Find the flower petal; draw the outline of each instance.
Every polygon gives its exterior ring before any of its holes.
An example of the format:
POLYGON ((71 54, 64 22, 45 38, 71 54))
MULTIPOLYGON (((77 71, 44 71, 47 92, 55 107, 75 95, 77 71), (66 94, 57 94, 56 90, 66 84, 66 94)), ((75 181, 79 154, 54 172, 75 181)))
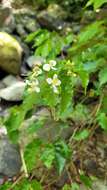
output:
POLYGON ((51 66, 52 67, 56 65, 56 61, 54 60, 50 60, 49 63, 51 66))
POLYGON ((53 86, 53 90, 55 94, 56 92, 58 95, 58 90, 56 86, 53 86))
POLYGON ((28 80, 24 81, 26 82, 26 85, 31 85, 31 82, 28 80))
POLYGON ((44 64, 43 66, 43 70, 46 71, 50 71, 50 65, 48 64, 44 64))
POLYGON ((53 67, 50 68, 53 70, 57 70, 57 68, 53 67))
POLYGON ((37 84, 38 86, 39 82, 36 78, 35 83, 36 86, 37 84))
POLYGON ((56 86, 60 86, 61 84, 61 82, 58 78, 56 86))
POLYGON ((36 85, 35 90, 38 94, 40 92, 40 88, 37 86, 36 85))
POLYGON ((51 78, 47 78, 46 80, 48 84, 52 84, 52 79, 51 78))
POLYGON ((36 76, 37 76, 41 74, 42 74, 42 70, 40 69, 36 72, 36 76))
POLYGON ((54 74, 53 79, 57 79, 58 77, 58 75, 56 74, 54 74))

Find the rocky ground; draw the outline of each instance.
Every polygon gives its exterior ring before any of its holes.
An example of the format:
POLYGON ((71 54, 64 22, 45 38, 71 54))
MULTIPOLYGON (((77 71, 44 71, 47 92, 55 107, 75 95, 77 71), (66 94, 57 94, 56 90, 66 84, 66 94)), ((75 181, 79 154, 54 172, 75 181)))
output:
MULTIPOLYGON (((41 10, 38 9, 38 7, 33 8, 32 6, 16 4, 12 5, 11 3, 9 4, 4 1, 0 6, 0 100, 1 98, 0 106, 0 116, 5 117, 8 113, 8 109, 13 105, 20 104, 22 100, 25 86, 24 80, 33 66, 32 51, 29 46, 25 43, 25 39, 28 34, 35 31, 40 28, 46 28, 50 30, 55 30, 61 33, 65 33, 71 30, 75 34, 79 33, 82 27, 88 23, 92 22, 93 20, 102 18, 107 16, 106 8, 98 14, 91 10, 85 11, 83 15, 80 10, 74 13, 65 11, 62 7, 56 4, 49 5, 48 7, 41 10)), ((73 155, 73 159, 74 167, 71 167, 67 170, 65 172, 59 179, 56 179, 56 183, 53 183, 55 176, 52 175, 52 170, 44 179, 46 186, 47 190, 47 184, 51 184, 49 188, 54 189, 60 189, 65 183, 69 181, 69 174, 78 181, 78 170, 84 170, 88 176, 89 175, 96 176, 102 180, 94 184, 93 189, 100 190, 106 190, 107 188, 106 184, 107 180, 107 135, 101 131, 97 130, 95 135, 89 139, 89 141, 81 145, 81 152, 79 145, 78 148, 74 142, 75 151, 73 155), (74 175, 74 168, 76 173, 74 175)), ((3 135, 6 134, 5 128, 1 125, 0 132, 0 181, 1 185, 5 180, 11 179, 19 174, 21 166, 21 161, 20 154, 18 148, 11 144, 7 137, 3 135)), ((49 116, 48 110, 41 108, 33 117, 40 117, 44 114, 49 116)), ((37 179, 41 179, 41 174, 46 173, 46 170, 40 168, 35 175, 37 179)), ((72 134, 71 128, 66 130, 62 131, 62 136, 67 139, 70 133, 72 134)), ((50 136, 53 132, 54 126, 53 121, 49 121, 47 125, 51 126, 50 136)), ((46 131, 39 131, 39 135, 46 138, 46 131)), ((42 61, 42 57, 36 57, 34 61, 42 61)), ((85 190, 83 186, 80 190, 85 190)))

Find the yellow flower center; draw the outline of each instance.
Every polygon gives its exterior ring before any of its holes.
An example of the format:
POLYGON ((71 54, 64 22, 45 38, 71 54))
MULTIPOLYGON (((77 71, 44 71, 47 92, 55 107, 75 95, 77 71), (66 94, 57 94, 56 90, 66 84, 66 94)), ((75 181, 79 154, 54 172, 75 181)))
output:
POLYGON ((55 79, 53 79, 52 83, 54 83, 52 84, 56 86, 58 83, 58 79, 56 77, 55 79))

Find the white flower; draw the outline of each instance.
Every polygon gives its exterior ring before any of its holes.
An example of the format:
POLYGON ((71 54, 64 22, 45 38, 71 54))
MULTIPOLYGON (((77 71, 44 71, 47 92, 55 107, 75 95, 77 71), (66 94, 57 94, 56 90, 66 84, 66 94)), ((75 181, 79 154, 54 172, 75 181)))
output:
POLYGON ((56 93, 58 93, 58 88, 57 87, 61 85, 61 82, 58 78, 57 74, 54 74, 53 78, 47 78, 46 80, 48 84, 52 85, 53 91, 56 93))
POLYGON ((54 60, 50 60, 48 64, 44 64, 43 66, 43 70, 46 71, 50 71, 52 68, 52 70, 56 70, 55 65, 56 65, 56 61, 54 60))
POLYGON ((34 86, 34 92, 35 90, 38 94, 40 91, 39 82, 36 78, 34 86))
POLYGON ((28 80, 24 81, 26 82, 26 85, 31 85, 31 82, 28 80))
POLYGON ((28 89, 30 92, 35 91, 38 93, 40 92, 39 81, 37 79, 33 81, 26 81, 26 82, 29 87, 28 89))

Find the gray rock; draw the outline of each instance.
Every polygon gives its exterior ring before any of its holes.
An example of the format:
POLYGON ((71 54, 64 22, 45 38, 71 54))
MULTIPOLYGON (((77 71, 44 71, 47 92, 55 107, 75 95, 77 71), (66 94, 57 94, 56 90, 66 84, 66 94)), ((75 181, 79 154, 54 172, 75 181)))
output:
POLYGON ((40 11, 37 15, 37 20, 39 21, 40 25, 49 29, 52 29, 60 31, 66 26, 66 22, 64 20, 66 17, 67 16, 65 12, 59 5, 55 4, 51 4, 46 10, 40 11))
POLYGON ((79 23, 75 22, 72 22, 72 29, 75 34, 78 34, 82 28, 82 27, 79 23))
POLYGON ((19 78, 18 80, 16 77, 12 75, 10 75, 6 76, 4 79, 3 77, 2 83, 6 86, 4 87, 10 86, 17 82, 19 82, 19 78))
POLYGON ((12 9, 8 7, 6 7, 0 6, 0 29, 1 31, 5 31, 11 33, 12 33, 15 28, 15 21, 12 13, 12 9))
POLYGON ((35 18, 26 17, 26 21, 25 19, 26 22, 24 24, 25 29, 29 32, 34 32, 38 29, 40 28, 39 24, 37 23, 35 18))
POLYGON ((29 68, 33 68, 37 65, 40 64, 38 65, 42 65, 44 62, 45 61, 42 57, 38 56, 32 56, 28 57, 28 59, 26 61, 26 62, 29 67, 29 68))
POLYGON ((5 88, 5 86, 3 82, 1 80, 0 83, 0 90, 4 88, 5 88))
POLYGON ((23 38, 24 38, 28 35, 27 34, 22 24, 21 25, 20 23, 16 25, 16 31, 19 36, 23 38))
POLYGON ((31 32, 35 32, 39 27, 40 29, 40 27, 37 21, 36 20, 36 12, 35 12, 31 10, 31 13, 29 10, 25 9, 20 9, 16 11, 15 10, 14 15, 16 23, 16 30, 20 36, 24 36, 24 32, 26 35, 27 31, 28 33, 31 32))
POLYGON ((96 13, 92 10, 87 10, 83 13, 81 21, 81 24, 89 24, 91 22, 95 21, 96 17, 96 13))
POLYGON ((25 83, 20 81, 20 82, 13 83, 12 85, 8 87, 1 90, 0 91, 0 98, 1 98, 8 101, 21 101, 22 99, 25 87, 25 83))
POLYGON ((66 19, 68 14, 67 13, 60 5, 53 3, 49 5, 47 9, 48 12, 50 16, 51 16, 57 19, 57 18, 62 19, 66 19))
POLYGON ((20 70, 21 64, 22 52, 22 48, 18 42, 17 40, 7 33, 3 32, 0 32, 0 68, 4 70, 9 73, 16 74, 18 74, 20 70))
POLYGON ((21 165, 21 161, 20 154, 18 150, 18 147, 12 144, 11 143, 6 137, 2 137, 1 139, 0 137, 0 174, 2 174, 9 177, 12 177, 16 175, 20 172, 21 165))

